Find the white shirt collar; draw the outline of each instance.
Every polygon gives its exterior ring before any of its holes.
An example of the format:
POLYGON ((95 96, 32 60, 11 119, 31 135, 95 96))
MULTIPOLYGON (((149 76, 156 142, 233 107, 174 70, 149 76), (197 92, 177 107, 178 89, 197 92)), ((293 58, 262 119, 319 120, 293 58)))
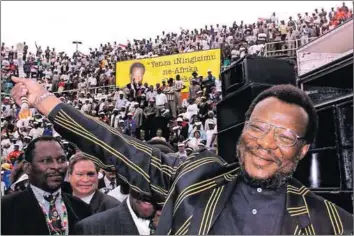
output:
POLYGON ((150 227, 149 229, 150 220, 147 220, 139 218, 137 216, 133 210, 130 204, 130 194, 127 199, 127 205, 130 213, 137 228, 140 235, 150 235, 150 227))
POLYGON ((120 189, 121 187, 121 185, 119 185, 119 186, 108 192, 108 195, 115 197, 115 198, 121 202, 122 202, 127 198, 129 194, 125 194, 121 193, 120 189))
MULTIPOLYGON (((93 193, 85 197, 79 197, 81 200, 88 204, 90 204, 91 201, 95 193, 95 190, 93 193)), ((73 195, 75 196, 74 193, 73 195)), ((76 197, 78 197, 77 195, 76 197)))
MULTIPOLYGON (((43 205, 48 201, 44 199, 45 194, 46 195, 50 195, 51 193, 45 191, 31 184, 30 185, 30 186, 35 196, 39 203, 43 205)), ((59 188, 56 192, 52 193, 54 195, 58 193, 59 193, 59 195, 57 199, 57 200, 61 199, 61 189, 59 188)))
MULTIPOLYGON (((104 182, 106 187, 111 188, 111 182, 105 175, 104 177, 104 182)), ((114 182, 115 183, 116 183, 115 179, 114 182)))

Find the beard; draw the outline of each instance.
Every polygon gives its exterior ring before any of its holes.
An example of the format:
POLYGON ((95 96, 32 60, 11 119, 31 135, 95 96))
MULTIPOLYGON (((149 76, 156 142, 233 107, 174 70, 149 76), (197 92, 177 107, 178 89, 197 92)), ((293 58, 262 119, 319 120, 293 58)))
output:
MULTIPOLYGON (((281 168, 282 162, 281 160, 273 160, 278 164, 279 168, 273 175, 267 178, 261 179, 250 175, 246 170, 245 165, 245 161, 242 157, 242 154, 249 152, 249 148, 242 139, 242 134, 238 141, 237 146, 237 157, 239 160, 241 172, 240 171, 240 176, 244 181, 244 182, 250 186, 257 188, 271 189, 274 190, 278 189, 285 185, 288 181, 293 175, 296 169, 299 158, 299 154, 288 164, 282 167, 281 168), (293 165, 286 169, 291 162, 293 165)), ((254 147, 251 149, 262 149, 259 147, 254 147)))

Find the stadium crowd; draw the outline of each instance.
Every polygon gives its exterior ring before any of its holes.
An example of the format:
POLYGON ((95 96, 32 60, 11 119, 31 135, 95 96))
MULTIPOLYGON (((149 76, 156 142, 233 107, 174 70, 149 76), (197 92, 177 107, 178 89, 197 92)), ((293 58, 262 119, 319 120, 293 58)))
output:
MULTIPOLYGON (((138 59, 218 48, 222 48, 222 63, 225 67, 235 60, 247 54, 262 54, 265 42, 280 42, 273 44, 275 50, 280 50, 287 47, 294 48, 294 40, 298 40, 299 45, 308 43, 311 38, 315 38, 352 18, 352 10, 343 3, 341 7, 333 8, 327 12, 322 8, 320 12, 316 8, 312 14, 297 15, 297 19, 279 20, 275 12, 267 19, 260 19, 255 23, 246 25, 242 20, 238 25, 235 21, 232 26, 220 25, 191 30, 182 29, 180 34, 163 32, 153 40, 147 39, 129 41, 126 45, 114 43, 101 44, 86 56, 78 51, 70 57, 64 52, 56 52, 54 48, 48 47, 44 50, 36 44, 36 52, 29 52, 26 43, 23 51, 24 69, 27 78, 36 78, 48 91, 55 92, 65 102, 88 114, 96 117, 117 129, 121 129, 125 133, 147 141, 154 138, 169 142, 176 152, 180 148, 182 154, 187 146, 205 145, 209 148, 215 148, 216 120, 216 103, 221 100, 221 83, 212 75, 212 71, 207 71, 200 75, 195 71, 191 76, 188 98, 182 100, 181 91, 184 86, 178 75, 174 78, 163 78, 161 82, 155 85, 146 83, 133 86, 129 84, 123 88, 115 88, 115 62, 125 60, 138 59)), ((1 155, 2 162, 11 163, 12 156, 18 157, 26 143, 41 135, 50 135, 59 136, 51 127, 50 123, 34 110, 34 116, 27 127, 23 127, 17 120, 18 108, 8 96, 2 96, 1 125, 2 130, 1 155)), ((1 49, 2 75, 2 92, 8 95, 13 85, 9 77, 17 73, 17 53, 14 45, 10 47, 2 43, 1 49)), ((5 188, 10 188, 8 183, 5 188)))
MULTIPOLYGON (((333 8, 329 11, 315 9, 313 13, 298 14, 296 19, 279 20, 275 12, 267 19, 260 19, 252 24, 245 24, 242 20, 239 24, 235 22, 230 26, 216 24, 193 30, 181 29, 181 33, 169 33, 165 32, 153 39, 132 40, 125 44, 110 43, 102 44, 97 48, 91 50, 87 56, 77 51, 70 57, 64 52, 57 52, 55 48, 36 46, 36 52, 30 52, 26 44, 24 50, 24 71, 27 77, 39 81, 47 90, 55 93, 62 101, 124 133, 167 150, 166 152, 173 153, 185 160, 192 151, 202 146, 217 153, 216 130, 216 105, 221 99, 221 84, 211 70, 192 73, 187 97, 183 99, 181 93, 185 86, 178 75, 174 78, 161 78, 161 83, 153 84, 146 82, 120 88, 115 86, 115 62, 120 61, 152 57, 220 48, 222 53, 222 65, 227 66, 239 58, 247 54, 262 55, 265 43, 275 42, 273 50, 294 49, 296 40, 300 45, 308 43, 310 39, 320 36, 352 17, 352 10, 343 4, 340 8, 333 8)), ((24 150, 32 140, 42 136, 53 136, 62 143, 67 156, 71 157, 79 151, 74 144, 62 139, 48 119, 32 108, 33 117, 26 123, 17 119, 19 108, 9 96, 2 97, 1 116, 1 152, 2 174, 2 195, 26 189, 28 178, 23 169, 24 150)), ((17 74, 17 57, 16 48, 2 43, 1 47, 2 85, 2 93, 9 94, 12 88, 11 76, 17 74)), ((102 181, 99 189, 121 201, 128 196, 128 191, 123 191, 124 185, 115 175, 115 169, 99 170, 98 178, 102 181)), ((137 65, 133 70, 142 69, 137 65)))

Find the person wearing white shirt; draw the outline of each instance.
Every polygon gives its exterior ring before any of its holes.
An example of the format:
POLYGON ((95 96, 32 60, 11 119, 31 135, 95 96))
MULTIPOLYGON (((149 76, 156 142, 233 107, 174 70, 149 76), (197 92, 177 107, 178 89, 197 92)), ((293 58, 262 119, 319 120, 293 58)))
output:
POLYGON ((194 101, 190 100, 190 102, 188 103, 190 103, 187 107, 186 115, 189 120, 191 120, 191 118, 193 115, 197 115, 199 110, 198 106, 195 102, 194 104, 194 101))
POLYGON ((97 79, 93 76, 92 75, 88 78, 88 82, 90 86, 90 87, 94 87, 97 86, 97 79))
POLYGON ((113 197, 117 199, 118 201, 122 202, 128 197, 129 193, 129 185, 128 188, 128 193, 126 190, 123 186, 124 185, 120 185, 118 186, 112 190, 108 192, 108 195, 113 197))
POLYGON ((234 36, 230 35, 228 36, 227 36, 225 41, 229 44, 231 44, 231 39, 232 41, 233 37, 234 36))
POLYGON ((9 104, 5 104, 3 103, 1 108, 2 114, 5 118, 6 117, 10 115, 11 115, 11 105, 9 104))
POLYGON ((87 81, 86 83, 85 79, 81 79, 81 81, 82 82, 78 83, 78 89, 85 89, 87 86, 87 81))
POLYGON ((146 201, 141 201, 136 198, 133 197, 130 193, 127 199, 127 204, 129 211, 138 230, 140 235, 150 235, 150 227, 149 229, 151 215, 152 216, 154 216, 154 206, 146 201))
POLYGON ((275 13, 274 11, 272 15, 270 18, 271 22, 274 22, 276 26, 277 25, 279 24, 279 22, 278 18, 275 14, 275 13))
POLYGON ((210 123, 212 122, 208 123, 208 130, 206 130, 206 147, 208 148, 212 148, 212 142, 213 137, 216 133, 217 132, 215 128, 215 123, 210 123))
POLYGON ((121 91, 119 91, 119 97, 117 99, 115 106, 116 109, 121 110, 122 107, 126 107, 128 102, 129 101, 125 98, 124 97, 124 93, 121 91))
POLYGON ((120 120, 119 111, 117 108, 114 108, 112 113, 110 117, 110 124, 113 128, 117 129, 118 128, 119 120, 120 120))
POLYGON ((6 146, 10 146, 11 144, 11 142, 9 138, 8 138, 6 134, 2 134, 1 137, 1 148, 4 148, 6 146))
POLYGON ((85 102, 81 108, 81 111, 88 114, 91 110, 91 104, 90 104, 88 99, 86 99, 85 102))
POLYGON ((186 151, 185 148, 185 144, 183 142, 179 142, 177 146, 178 146, 178 152, 176 152, 176 153, 178 157, 183 159, 186 158, 188 157, 186 156, 188 156, 186 151))
POLYGON ((193 132, 193 136, 188 143, 189 144, 187 145, 195 150, 199 149, 198 148, 199 143, 200 144, 202 140, 201 138, 201 134, 200 130, 196 130, 193 132))
POLYGON ((212 48, 211 46, 212 49, 219 48, 220 48, 220 44, 218 39, 215 39, 215 41, 212 41, 212 48))
POLYGON ((103 112, 106 105, 105 100, 103 97, 101 100, 101 103, 100 103, 98 112, 103 112))
POLYGON ((26 132, 26 126, 17 126, 18 130, 13 133, 13 137, 18 140, 21 138, 20 134, 24 137, 28 135, 28 132, 26 132))
POLYGON ((152 85, 151 85, 146 93, 146 100, 149 101, 151 100, 149 99, 155 99, 155 98, 157 94, 156 90, 155 92, 154 90, 152 85))
POLYGON ((104 174, 104 177, 99 180, 98 187, 101 192, 107 193, 112 190, 116 187, 117 187, 116 173, 114 169, 109 169, 111 170, 102 170, 104 174))
POLYGON ((306 12, 304 17, 304 21, 307 23, 310 23, 312 19, 312 17, 307 14, 309 13, 306 12))
POLYGON ((35 121, 33 124, 34 124, 34 127, 30 130, 29 135, 30 136, 34 139, 36 139, 38 137, 42 136, 44 130, 42 129, 44 128, 39 127, 39 123, 35 121))
POLYGON ((164 93, 162 93, 161 89, 158 89, 157 92, 157 94, 155 98, 157 111, 157 116, 160 116, 161 110, 161 109, 165 108, 166 103, 168 102, 167 97, 164 93))

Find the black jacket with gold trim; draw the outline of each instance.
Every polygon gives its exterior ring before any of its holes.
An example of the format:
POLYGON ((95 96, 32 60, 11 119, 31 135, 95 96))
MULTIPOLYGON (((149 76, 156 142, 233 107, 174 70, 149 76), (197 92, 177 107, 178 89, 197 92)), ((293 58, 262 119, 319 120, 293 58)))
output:
MULTIPOLYGON (((191 155, 189 159, 181 164, 172 156, 163 154, 159 150, 145 144, 136 139, 126 136, 104 123, 79 111, 68 105, 60 104, 50 113, 49 118, 54 124, 55 130, 66 139, 77 144, 81 151, 98 165, 102 167, 115 166, 121 179, 129 183, 132 190, 158 200, 164 207, 156 233, 161 235, 166 234, 207 234, 222 211, 230 197, 237 181, 236 180, 239 170, 236 164, 229 165, 225 161, 205 149, 191 155)), ((351 234, 353 230, 353 219, 352 215, 330 202, 325 200, 311 192, 294 179, 291 179, 287 187, 286 212, 282 229, 282 234, 351 234)))

